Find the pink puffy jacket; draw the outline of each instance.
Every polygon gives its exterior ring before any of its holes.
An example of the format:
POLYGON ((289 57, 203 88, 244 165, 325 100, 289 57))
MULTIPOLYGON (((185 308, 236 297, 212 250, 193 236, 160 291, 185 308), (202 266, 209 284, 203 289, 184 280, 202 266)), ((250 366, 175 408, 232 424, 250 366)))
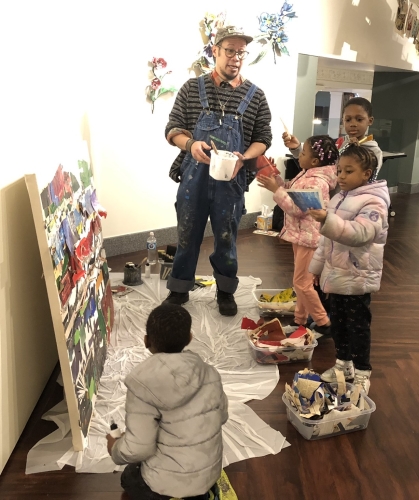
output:
POLYGON ((285 211, 284 222, 284 226, 279 237, 287 241, 303 246, 313 248, 317 248, 319 243, 320 235, 319 231, 320 227, 320 223, 316 222, 312 217, 307 215, 296 206, 288 195, 285 189, 320 189, 324 202, 327 204, 330 198, 329 191, 335 188, 337 181, 335 164, 330 166, 317 167, 304 170, 289 182, 286 182, 279 176, 275 178, 279 186, 272 199, 285 211))

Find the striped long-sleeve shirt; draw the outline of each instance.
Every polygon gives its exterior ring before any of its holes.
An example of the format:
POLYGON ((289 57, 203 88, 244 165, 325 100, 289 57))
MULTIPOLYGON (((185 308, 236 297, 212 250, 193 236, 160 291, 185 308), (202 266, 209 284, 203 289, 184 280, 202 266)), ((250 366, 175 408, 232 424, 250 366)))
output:
MULTIPOLYGON (((272 139, 271 123, 271 113, 264 92, 258 88, 242 118, 245 150, 254 142, 259 142, 266 145, 266 150, 270 147, 272 139)), ((189 131, 192 135, 202 108, 199 98, 198 82, 197 78, 192 78, 183 85, 178 93, 165 130, 166 139, 172 129, 177 128, 189 131)), ((234 89, 221 87, 216 88, 210 75, 205 75, 205 86, 210 109, 221 116, 220 104, 226 103, 225 114, 235 114, 241 101, 245 96, 252 84, 249 80, 245 80, 242 84, 234 89)), ((180 168, 187 151, 181 151, 171 167, 169 175, 176 182, 180 182, 180 168)))

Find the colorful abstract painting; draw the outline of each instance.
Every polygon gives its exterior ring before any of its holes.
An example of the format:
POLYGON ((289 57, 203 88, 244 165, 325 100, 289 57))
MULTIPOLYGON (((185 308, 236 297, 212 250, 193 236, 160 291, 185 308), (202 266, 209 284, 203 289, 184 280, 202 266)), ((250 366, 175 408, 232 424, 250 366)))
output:
POLYGON ((101 219, 107 215, 105 209, 100 205, 93 182, 91 169, 86 158, 80 158, 67 164, 59 164, 49 183, 39 188, 36 174, 25 176, 32 208, 51 310, 70 418, 74 450, 83 450, 86 444, 90 422, 111 336, 114 315, 108 268, 103 243, 101 219))

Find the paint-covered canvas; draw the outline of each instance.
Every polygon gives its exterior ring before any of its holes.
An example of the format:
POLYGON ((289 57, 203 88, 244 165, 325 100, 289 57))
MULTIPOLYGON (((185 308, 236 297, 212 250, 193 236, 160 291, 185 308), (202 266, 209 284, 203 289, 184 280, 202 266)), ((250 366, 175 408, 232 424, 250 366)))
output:
POLYGON ((74 450, 83 450, 87 442, 88 431, 112 330, 114 315, 109 273, 104 250, 101 221, 107 215, 105 209, 100 205, 94 185, 86 147, 82 147, 79 154, 70 155, 67 163, 60 164, 52 170, 50 180, 39 186, 37 176, 33 174, 25 176, 31 203, 47 288, 70 419, 74 450))

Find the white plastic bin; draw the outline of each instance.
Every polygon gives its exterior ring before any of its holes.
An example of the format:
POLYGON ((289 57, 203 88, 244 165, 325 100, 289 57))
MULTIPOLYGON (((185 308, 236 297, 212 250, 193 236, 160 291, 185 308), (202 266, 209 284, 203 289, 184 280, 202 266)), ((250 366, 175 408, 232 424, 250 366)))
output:
MULTIPOLYGON (((287 408, 287 417, 290 422, 302 436, 307 440, 315 440, 349 433, 366 429, 372 412, 376 411, 376 404, 361 390, 361 396, 368 405, 369 408, 361 411, 354 416, 345 417, 345 412, 340 412, 335 416, 329 418, 326 414, 327 419, 314 420, 306 418, 300 416, 298 412, 291 404, 284 393, 282 399, 287 408)), ((355 386, 346 382, 346 390, 354 390, 355 386)), ((337 389, 337 384, 331 384, 334 389, 337 389)))
POLYGON ((261 302, 259 299, 261 294, 275 295, 283 291, 285 289, 263 289, 257 288, 253 291, 253 295, 257 303, 260 310, 265 312, 270 311, 274 311, 278 314, 285 316, 293 316, 296 303, 295 301, 287 303, 281 303, 277 302, 275 303, 265 302, 261 302))
POLYGON ((250 353, 255 361, 261 364, 282 364, 302 361, 309 362, 312 358, 314 349, 318 344, 317 340, 314 340, 312 344, 306 345, 301 347, 283 346, 257 347, 249 337, 248 331, 245 332, 249 345, 250 353))

